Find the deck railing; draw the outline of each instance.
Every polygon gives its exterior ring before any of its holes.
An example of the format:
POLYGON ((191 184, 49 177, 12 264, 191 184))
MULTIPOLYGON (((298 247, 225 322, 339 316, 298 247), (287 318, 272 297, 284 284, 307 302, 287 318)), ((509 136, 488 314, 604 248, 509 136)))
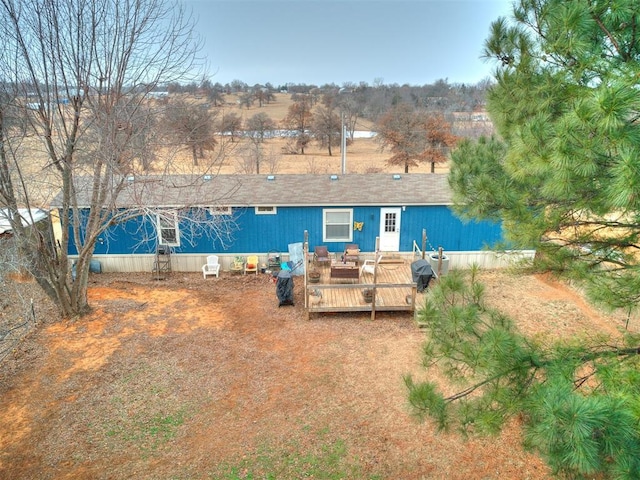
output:
POLYGON ((420 247, 414 239, 413 244, 412 251, 414 259, 415 258, 422 258, 422 251, 420 247))
POLYGON ((338 312, 371 311, 373 319, 376 311, 411 311, 415 310, 417 288, 415 283, 361 283, 355 284, 307 284, 306 297, 307 312, 338 312), (365 299, 365 290, 371 293, 371 301, 365 299))

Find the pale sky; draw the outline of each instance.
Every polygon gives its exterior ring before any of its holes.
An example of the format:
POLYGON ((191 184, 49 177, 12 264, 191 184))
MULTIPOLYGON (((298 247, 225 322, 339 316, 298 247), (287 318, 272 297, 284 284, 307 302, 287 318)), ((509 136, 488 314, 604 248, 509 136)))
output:
POLYGON ((447 79, 449 83, 475 83, 491 75, 494 65, 479 58, 492 21, 509 14, 512 0, 183 0, 197 18, 197 30, 205 43, 203 52, 207 57, 211 82, 227 83, 237 79, 250 85, 270 83, 275 86, 291 83, 300 83, 320 85, 382 81, 385 85, 394 83, 416 85, 430 84, 439 79, 447 79))

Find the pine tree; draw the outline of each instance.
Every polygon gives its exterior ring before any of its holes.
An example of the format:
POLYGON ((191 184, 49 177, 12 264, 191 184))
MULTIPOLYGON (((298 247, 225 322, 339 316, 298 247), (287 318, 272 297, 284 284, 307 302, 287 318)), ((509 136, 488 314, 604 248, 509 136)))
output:
POLYGON ((606 2, 586 0, 521 0, 514 10, 514 20, 510 23, 503 18, 495 22, 485 48, 486 57, 499 59, 495 84, 488 93, 488 108, 500 138, 463 142, 452 156, 453 164, 450 179, 460 215, 472 218, 499 218, 503 220, 507 239, 515 246, 537 249, 550 267, 585 282, 592 297, 616 307, 634 308, 640 299, 640 276, 638 270, 640 219, 640 98, 638 90, 640 70, 640 14, 636 2, 629 0, 606 2))
POLYGON ((410 375, 405 378, 411 406, 420 417, 430 416, 441 429, 459 428, 464 433, 489 434, 498 432, 509 418, 516 416, 522 419, 525 433, 525 445, 541 454, 555 472, 568 478, 590 478, 594 475, 628 480, 640 478, 640 376, 637 337, 627 336, 629 343, 617 346, 604 339, 596 344, 577 339, 569 343, 533 341, 518 332, 507 315, 485 306, 483 285, 477 280, 477 269, 468 272, 453 271, 432 288, 424 308, 419 313, 418 320, 426 329, 428 339, 423 350, 425 366, 437 365, 453 384, 460 385, 460 390, 445 397, 434 382, 416 382, 410 375))
MULTIPOLYGON (((640 299, 640 277, 638 269, 640 224, 640 101, 638 90, 640 74, 640 13, 635 0, 519 0, 514 4, 513 17, 495 21, 485 47, 485 57, 497 60, 495 83, 488 93, 488 109, 499 135, 461 143, 452 156, 450 180, 458 213, 465 218, 502 220, 507 243, 513 248, 536 248, 536 264, 566 276, 583 285, 592 299, 614 308, 635 309, 640 299)), ((523 419, 527 445, 543 454, 554 471, 571 478, 640 478, 640 400, 640 337, 626 332, 622 341, 577 339, 569 344, 537 344, 517 332, 508 318, 482 304, 482 287, 471 272, 470 282, 456 274, 442 279, 420 316, 429 329, 424 362, 438 362, 452 378, 465 381, 458 393, 444 397, 434 384, 406 379, 415 411, 432 416, 442 428, 458 427, 471 432, 496 432, 507 419, 517 415, 523 419)))

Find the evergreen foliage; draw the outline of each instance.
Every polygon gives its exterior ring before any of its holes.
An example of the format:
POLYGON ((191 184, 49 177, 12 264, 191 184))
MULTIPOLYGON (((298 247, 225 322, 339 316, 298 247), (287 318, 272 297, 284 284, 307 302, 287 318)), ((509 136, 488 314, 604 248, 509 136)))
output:
MULTIPOLYGON (((603 338, 596 343, 577 339, 571 342, 532 341, 518 332, 509 318, 484 304, 484 287, 477 279, 477 268, 469 272, 455 271, 442 278, 432 290, 417 320, 426 328, 428 339, 423 349, 424 366, 436 366, 461 390, 446 397, 434 382, 418 382, 409 376, 405 377, 411 407, 421 417, 430 416, 441 429, 459 428, 464 434, 475 433, 490 434, 498 432, 507 420, 515 416, 521 419, 525 430, 525 445, 541 454, 556 473, 569 478, 586 478, 596 474, 619 479, 635 479, 640 477, 640 381, 638 347, 625 345, 615 346, 603 338)), ((631 345, 637 345, 638 338, 628 335, 627 339, 631 345)))
MULTIPOLYGON (((463 142, 453 154, 450 179, 457 211, 463 218, 502 220, 507 241, 515 248, 536 248, 538 266, 563 274, 584 286, 592 299, 613 308, 636 309, 640 295, 640 277, 638 269, 640 224, 640 66, 640 13, 636 0, 519 0, 514 3, 512 18, 496 20, 484 48, 486 57, 498 60, 494 85, 488 93, 488 110, 499 134, 495 137, 463 142)), ((620 342, 609 339, 576 339, 568 343, 535 342, 518 333, 507 317, 483 305, 481 288, 472 272, 469 282, 455 273, 439 282, 420 316, 429 333, 424 364, 437 363, 451 379, 462 382, 459 392, 445 397, 435 385, 406 378, 411 403, 418 414, 432 416, 441 428, 459 427, 466 432, 496 432, 508 418, 518 416, 525 427, 525 444, 541 453, 555 472, 569 478, 640 478, 639 337, 626 332, 620 342)))
POLYGON ((640 298, 638 263, 640 212, 640 98, 638 91, 640 48, 640 17, 636 2, 625 0, 606 2, 587 0, 521 0, 515 4, 513 20, 500 19, 494 23, 485 47, 485 56, 498 60, 496 83, 488 92, 488 109, 500 137, 473 142, 466 140, 454 154, 450 179, 459 213, 468 218, 503 219, 508 240, 515 246, 538 249, 547 266, 585 282, 590 294, 613 307, 634 309, 640 298))

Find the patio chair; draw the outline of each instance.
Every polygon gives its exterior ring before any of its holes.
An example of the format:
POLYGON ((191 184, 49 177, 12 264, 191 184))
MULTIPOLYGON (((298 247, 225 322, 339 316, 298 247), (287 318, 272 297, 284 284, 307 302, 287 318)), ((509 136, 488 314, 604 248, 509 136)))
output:
POLYGON ((358 244, 347 244, 345 250, 343 258, 345 262, 354 262, 357 264, 359 260, 359 256, 360 250, 358 244))
POLYGON ((331 264, 331 259, 330 255, 326 246, 316 246, 314 249, 314 262, 317 264, 331 264))
POLYGON ((360 274, 361 276, 365 273, 373 275, 377 264, 378 265, 379 265, 382 258, 382 254, 381 256, 380 254, 376 260, 368 260, 370 259, 365 260, 363 264, 360 269, 360 274))
POLYGON ((217 279, 219 276, 220 265, 217 255, 211 255, 207 257, 207 263, 202 266, 203 276, 205 280, 209 275, 215 275, 217 279))
POLYGON ((245 262, 244 261, 244 257, 240 256, 236 256, 230 266, 230 271, 233 272, 242 272, 244 269, 245 262))
POLYGON ((259 260, 257 255, 249 255, 246 262, 244 266, 244 275, 248 272, 254 272, 257 276, 259 265, 259 260))

